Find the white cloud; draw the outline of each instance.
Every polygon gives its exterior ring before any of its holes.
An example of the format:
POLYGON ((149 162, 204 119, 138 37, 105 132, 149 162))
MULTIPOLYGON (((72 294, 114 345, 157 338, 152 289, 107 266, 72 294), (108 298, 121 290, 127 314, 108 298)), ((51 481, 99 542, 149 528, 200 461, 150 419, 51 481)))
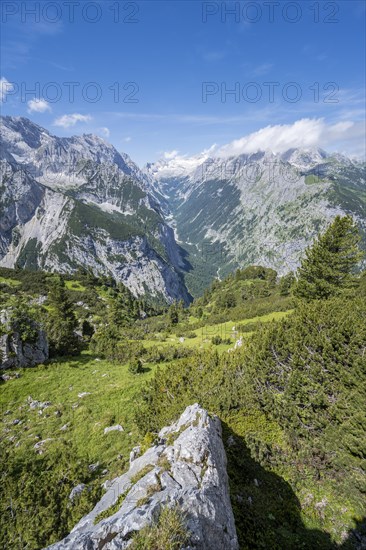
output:
POLYGON ((169 160, 170 160, 177 157, 179 152, 176 150, 171 150, 173 151, 168 151, 163 154, 164 159, 169 160))
POLYGON ((0 80, 0 102, 4 102, 7 94, 12 91, 14 90, 14 85, 8 81, 4 76, 0 80))
POLYGON ((133 139, 129 136, 128 136, 124 138, 125 143, 126 142, 129 142, 133 139))
POLYGON ((88 122, 92 120, 92 117, 89 115, 84 115, 76 113, 68 115, 64 115, 58 118, 54 121, 54 125, 57 126, 65 128, 73 127, 78 122, 88 122))
POLYGON ((36 99, 29 100, 28 103, 28 112, 31 113, 35 112, 42 113, 53 110, 51 108, 51 107, 47 101, 43 99, 39 98, 40 99, 34 98, 36 99))
POLYGON ((324 149, 342 151, 349 153, 356 150, 364 138, 364 128, 363 123, 346 120, 332 124, 327 124, 323 118, 313 119, 303 118, 291 124, 271 125, 250 134, 221 147, 218 152, 218 156, 225 157, 247 153, 254 153, 260 150, 270 150, 276 153, 281 153, 291 148, 313 148, 320 147, 324 149))
POLYGON ((100 129, 99 127, 99 133, 104 137, 108 138, 110 136, 110 132, 109 128, 105 127, 101 127, 100 129))

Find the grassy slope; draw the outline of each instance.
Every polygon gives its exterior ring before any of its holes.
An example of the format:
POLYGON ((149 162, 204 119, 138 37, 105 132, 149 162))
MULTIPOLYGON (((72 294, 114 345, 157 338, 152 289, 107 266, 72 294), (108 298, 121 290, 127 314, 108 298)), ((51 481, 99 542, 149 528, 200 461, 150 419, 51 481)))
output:
MULTIPOLYGON (((49 438, 57 439, 61 438, 72 439, 81 454, 89 458, 91 463, 98 461, 104 464, 114 474, 119 474, 128 459, 129 452, 139 438, 133 422, 135 398, 142 386, 154 375, 157 364, 144 364, 145 373, 136 376, 128 372, 128 364, 122 365, 98 359, 87 352, 78 357, 55 361, 35 368, 20 370, 20 377, 9 381, 3 385, 0 399, 1 415, 3 419, 3 431, 1 439, 11 445, 14 449, 29 448, 30 452, 34 452, 33 447, 37 442, 49 438), (38 401, 48 401, 52 403, 42 414, 30 409, 26 401, 29 396, 38 401), (104 427, 120 423, 124 427, 124 432, 114 432, 104 435, 104 427), (59 431, 64 424, 69 424, 67 430, 59 431), (81 398, 77 395, 84 392, 91 393, 81 398), (12 425, 15 419, 21 420, 20 424, 12 425), (4 415, 9 409, 11 413, 4 415)), ((173 332, 163 343, 153 339, 142 340, 145 348, 155 345, 162 347, 176 346, 193 347, 199 349, 214 348, 225 353, 240 335, 232 330, 238 322, 229 321, 225 323, 205 326, 194 330, 197 338, 184 338, 184 342, 173 332), (231 337, 233 343, 213 346, 210 339, 216 335, 226 338, 231 337)), ((281 318, 290 312, 275 312, 264 316, 239 321, 243 324, 259 321, 266 322, 281 318)), ((65 282, 72 290, 73 280, 65 282)), ((191 316, 190 323, 198 320, 191 316)), ((252 333, 248 332, 242 335, 246 337, 252 333)), ((179 333, 179 324, 174 330, 179 333)))
POLYGON ((75 280, 66 280, 65 282, 65 286, 68 290, 75 291, 85 291, 86 289, 79 281, 75 280))
MULTIPOLYGON (((129 373, 127 364, 121 365, 98 359, 87 353, 83 353, 80 357, 61 360, 31 369, 22 369, 20 378, 12 380, 3 385, 0 402, 4 425, 2 439, 11 443, 15 451, 25 446, 31 450, 36 442, 49 438, 71 438, 81 453, 89 457, 91 462, 99 461, 117 473, 123 468, 129 452, 137 440, 138 436, 133 423, 135 397, 145 382, 152 377, 157 366, 156 364, 144 364, 145 373, 135 376, 129 373), (39 401, 51 401, 52 405, 46 409, 42 415, 28 407, 27 402, 28 395, 39 401), (124 428, 124 432, 114 432, 104 435, 104 428, 113 424, 121 424, 124 428), (80 399, 77 394, 90 391, 90 394, 80 399), (62 426, 70 423, 66 431, 59 431, 62 426), (122 454, 123 460, 118 463, 116 456, 122 454), (11 424, 17 419, 22 421, 16 425, 11 424), (4 416, 5 410, 12 410, 10 414, 4 416)), ((140 343, 147 348, 156 345, 160 347, 179 346, 200 349, 213 348, 220 352, 227 352, 240 336, 248 337, 252 332, 240 332, 233 330, 236 326, 260 322, 264 323, 282 318, 292 311, 275 311, 268 314, 247 318, 247 311, 242 307, 243 317, 238 320, 214 324, 208 319, 207 324, 198 328, 193 327, 200 320, 192 315, 187 320, 176 325, 164 341, 159 341, 159 335, 150 335, 140 343), (212 336, 219 336, 231 339, 231 344, 222 344, 215 346, 211 343, 212 336), (195 338, 180 337, 181 328, 191 325, 195 338)), ((12 278, 10 271, 0 278, 0 283, 13 287, 19 286, 22 272, 12 278)), ((81 292, 85 291, 85 287, 79 280, 65 280, 65 285, 68 290, 81 292)), ((231 282, 227 284, 228 291, 235 287, 237 294, 243 286, 250 285, 250 281, 231 282)), ((215 293, 207 308, 215 304, 215 293)), ((103 298, 103 289, 98 287, 98 293, 103 298)), ((228 311, 225 315, 229 318, 232 312, 228 311)), ((238 307, 234 315, 238 318, 238 307)), ((164 366, 169 369, 169 363, 164 366)))
MULTIPOLYGON (((36 453, 33 447, 36 442, 49 438, 71 440, 78 455, 84 458, 91 464, 97 462, 109 471, 100 477, 101 484, 105 479, 112 479, 127 467, 130 449, 139 442, 139 436, 133 421, 137 394, 146 381, 152 378, 157 365, 145 365, 146 372, 137 376, 130 375, 127 365, 116 365, 85 354, 80 357, 52 363, 46 366, 22 370, 20 378, 12 380, 3 385, 0 402, 3 421, 2 443, 12 446, 14 453, 27 449, 29 453, 36 453), (27 396, 40 401, 51 401, 52 405, 45 409, 42 415, 28 407, 27 396), (124 431, 104 434, 104 428, 116 424, 122 424, 124 431), (80 392, 91 392, 84 397, 77 397, 80 392), (61 426, 70 423, 66 431, 60 431, 61 426), (21 424, 13 425, 15 419, 21 420, 21 424), (60 411, 62 416, 56 416, 56 411, 60 411), (3 414, 10 409, 10 414, 3 414)), ((237 523, 242 513, 243 507, 237 508, 236 498, 251 498, 253 502, 250 517, 254 515, 263 526, 268 522, 267 533, 273 532, 273 548, 277 548, 276 543, 278 524, 282 525, 281 535, 288 537, 289 549, 304 539, 300 529, 294 536, 289 518, 295 511, 300 514, 304 531, 319 529, 338 534, 350 525, 357 514, 352 501, 339 502, 338 496, 330 483, 316 484, 305 474, 299 487, 293 486, 291 468, 271 473, 248 454, 245 447, 240 455, 242 475, 237 479, 238 449, 227 448, 232 498, 237 523), (327 514, 323 517, 315 505, 325 499, 327 503, 327 514), (255 478, 261 484, 256 488, 255 478), (283 508, 284 498, 287 504, 283 508)), ((224 419, 224 442, 230 434, 235 434, 237 440, 250 436, 277 446, 282 452, 287 452, 287 442, 281 427, 275 422, 270 423, 261 415, 242 410, 224 419)), ((225 351, 229 346, 214 346, 219 350, 225 351)), ((45 443, 46 452, 53 442, 45 443)), ((199 343, 199 338, 188 341, 199 343)), ((245 530, 251 527, 245 523, 245 530)))
MULTIPOLYGON (((299 462, 291 463, 288 459, 288 465, 264 465, 266 446, 275 448, 279 456, 292 454, 285 432, 277 421, 269 421, 265 415, 248 408, 233 413, 222 420, 224 427, 224 436, 234 436, 236 444, 234 448, 227 446, 228 468, 232 503, 237 526, 243 533, 242 539, 247 540, 250 527, 250 519, 255 518, 257 530, 262 523, 266 533, 262 541, 258 541, 258 549, 272 538, 271 549, 283 550, 283 540, 286 540, 286 550, 321 548, 325 550, 337 548, 343 541, 342 533, 346 534, 355 526, 356 518, 360 519, 363 506, 351 492, 347 495, 338 491, 333 481, 325 478, 315 481, 311 472, 299 462), (251 497, 251 510, 246 510, 240 502, 251 497)), ((344 549, 353 548, 350 543, 344 542, 344 549)))
POLYGON ((89 459, 91 463, 98 461, 110 470, 107 477, 119 473, 128 460, 130 450, 138 437, 133 424, 133 416, 135 396, 142 384, 153 376, 156 365, 145 365, 145 372, 137 376, 130 374, 127 365, 116 365, 84 353, 79 357, 61 361, 53 362, 46 366, 42 365, 32 369, 22 369, 19 378, 11 380, 3 385, 0 400, 3 423, 2 438, 3 442, 13 447, 15 452, 23 447, 35 453, 33 446, 39 441, 49 438, 59 439, 64 438, 72 440, 76 447, 79 455, 89 459), (27 401, 28 395, 38 401, 50 401, 51 405, 44 410, 43 414, 29 408, 27 401), (124 428, 123 432, 114 431, 104 435, 104 428, 120 423, 124 428), (78 397, 82 392, 90 392, 90 396, 78 397), (64 424, 69 424, 67 430, 59 431, 64 424), (22 422, 16 425, 11 424, 17 419, 22 422), (116 459, 119 454, 122 458, 116 459), (12 411, 5 415, 8 410, 12 411))
MULTIPOLYGON (((205 349, 213 347, 219 351, 227 351, 241 337, 245 338, 250 336, 254 332, 242 332, 239 326, 248 325, 254 323, 266 323, 271 321, 278 320, 290 314, 293 310, 289 310, 282 312, 275 312, 251 318, 245 318, 234 321, 229 321, 222 323, 212 324, 208 324, 196 329, 190 331, 196 335, 195 339, 183 336, 183 338, 179 336, 181 325, 177 325, 173 330, 166 341, 159 342, 158 340, 148 339, 143 341, 143 345, 148 348, 153 345, 158 345, 162 347, 171 346, 169 345, 201 349, 205 349), (221 344, 214 347, 211 341, 214 336, 219 336, 223 339, 231 338, 231 344, 221 344)), ((192 325, 200 320, 191 316, 188 321, 192 325)))

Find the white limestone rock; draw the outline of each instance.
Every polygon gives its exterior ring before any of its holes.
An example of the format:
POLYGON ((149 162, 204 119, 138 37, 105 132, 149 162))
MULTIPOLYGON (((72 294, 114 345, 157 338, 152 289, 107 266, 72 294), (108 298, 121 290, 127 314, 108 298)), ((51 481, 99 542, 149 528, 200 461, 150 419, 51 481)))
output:
POLYGON ((117 431, 121 432, 124 431, 123 427, 119 424, 113 426, 107 427, 104 430, 104 434, 106 434, 112 431, 117 431))
POLYGON ((186 409, 177 422, 168 427, 162 429, 158 436, 158 444, 150 448, 141 456, 132 461, 128 472, 115 479, 92 511, 81 520, 64 540, 50 546, 48 550, 96 550, 102 548, 106 550, 126 549, 131 543, 131 534, 156 521, 162 506, 172 507, 176 505, 182 510, 190 536, 188 548, 192 550, 238 550, 238 545, 233 514, 230 501, 226 465, 226 456, 222 440, 221 424, 218 418, 209 416, 197 403, 186 409), (98 515, 107 510, 120 499, 119 511, 98 522, 98 515))

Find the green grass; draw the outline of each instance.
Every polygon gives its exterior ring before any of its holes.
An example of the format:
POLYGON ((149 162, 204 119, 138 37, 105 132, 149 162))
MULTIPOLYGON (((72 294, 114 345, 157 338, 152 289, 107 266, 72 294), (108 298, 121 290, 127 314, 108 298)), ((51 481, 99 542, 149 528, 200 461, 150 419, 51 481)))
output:
POLYGON ((183 547, 185 547, 189 540, 189 533, 186 526, 186 518, 178 508, 168 509, 170 508, 163 508, 156 523, 148 526, 135 534, 132 540, 131 550, 178 550, 183 547))
POLYGON ((0 284, 4 284, 11 287, 17 287, 21 285, 21 281, 14 279, 0 276, 0 284))
POLYGON ((190 315, 187 320, 189 325, 193 325, 194 324, 200 320, 199 318, 192 315, 190 315))
MULTIPOLYGON (((238 325, 245 325, 253 323, 262 322, 264 323, 281 319, 287 316, 293 310, 289 310, 285 312, 275 312, 268 314, 247 319, 232 321, 211 325, 206 325, 194 331, 199 339, 204 343, 208 338, 209 340, 214 336, 220 336, 223 338, 227 338, 232 337, 234 341, 240 336, 235 329, 236 329, 238 325)), ((244 336, 250 333, 243 333, 244 336)))
MULTIPOLYGON (((253 334, 253 331, 243 332, 236 330, 239 325, 249 325, 257 323, 267 323, 276 320, 280 320, 294 311, 288 310, 286 311, 274 312, 260 316, 240 320, 208 325, 190 331, 196 334, 196 338, 188 338, 183 335, 184 341, 178 335, 182 329, 183 325, 178 324, 172 333, 168 334, 165 340, 159 340, 159 333, 156 333, 154 338, 147 339, 142 341, 144 347, 149 348, 153 346, 163 347, 174 346, 180 346, 193 349, 205 349, 213 347, 219 351, 226 351, 233 346, 240 336, 246 338, 253 334), (211 342, 213 336, 220 336, 224 339, 231 338, 231 344, 222 344, 215 346, 211 342)), ((199 320, 191 315, 188 320, 188 324, 192 325, 199 320)))
MULTIPOLYGON (((137 432, 133 422, 135 396, 143 384, 153 376, 156 365, 145 365, 145 373, 136 376, 128 373, 128 365, 116 365, 103 360, 99 361, 91 355, 84 354, 77 358, 60 361, 20 371, 20 378, 11 380, 3 385, 0 400, 2 415, 5 423, 1 437, 2 443, 14 447, 14 452, 26 448, 32 453, 35 442, 51 438, 52 440, 63 439, 72 441, 80 456, 87 457, 91 463, 99 461, 109 472, 108 477, 119 474, 128 460, 130 450, 138 439, 137 432), (51 405, 43 410, 43 414, 29 408, 27 401, 28 396, 40 402, 51 401, 51 405), (104 428, 116 424, 122 425, 124 432, 114 431, 104 434, 104 428), (64 424, 69 425, 65 431, 59 430, 64 424), (13 420, 21 420, 20 424, 12 425, 13 420), (84 392, 91 395, 77 396, 84 392), (3 415, 9 409, 11 413, 3 415)), ((46 451, 48 445, 53 445, 51 441, 44 444, 46 451)))
MULTIPOLYGON (((294 471, 292 466, 277 466, 277 472, 283 480, 290 483, 295 490, 300 504, 300 516, 305 528, 309 530, 319 528, 331 534, 340 543, 340 532, 348 530, 359 513, 354 499, 348 498, 340 499, 332 480, 324 478, 317 483, 304 466, 302 470, 301 485, 294 478, 294 471), (323 501, 325 505, 325 514, 316 504, 323 501)), ((228 428, 239 437, 248 442, 252 440, 256 442, 257 448, 259 438, 262 445, 274 448, 284 454, 292 454, 284 429, 275 421, 270 421, 261 411, 248 409, 234 412, 223 419, 228 428)), ((243 485, 240 489, 245 492, 248 488, 243 480, 243 485)), ((272 501, 275 508, 276 498, 274 494, 272 501)), ((276 468, 266 468, 274 473, 276 468)), ((260 506, 264 509, 264 502, 260 502, 260 506)), ((237 485, 234 490, 240 492, 237 485)), ((258 476, 260 476, 260 470, 258 466, 258 476)), ((260 462, 261 456, 256 458, 260 462)), ((273 491, 277 490, 275 485, 273 491)), ((359 503, 361 508, 363 504, 359 503)))
POLYGON ((133 485, 137 483, 138 481, 144 477, 154 469, 154 465, 152 464, 148 464, 138 472, 131 478, 131 482, 133 485))
MULTIPOLYGON (((239 325, 247 325, 260 322, 265 323, 275 320, 279 320, 290 314, 294 310, 289 310, 284 312, 275 312, 268 314, 251 318, 234 321, 228 321, 223 323, 207 325, 191 331, 196 334, 197 338, 188 338, 184 337, 184 342, 180 342, 180 338, 175 334, 170 335, 165 342, 158 343, 159 345, 179 345, 191 348, 205 349, 213 345, 211 341, 212 337, 216 336, 220 336, 224 339, 231 338, 232 344, 221 344, 214 347, 219 351, 223 351, 228 349, 233 346, 237 339, 241 336, 245 338, 249 337, 254 332, 240 332, 236 330, 239 325)), ((144 346, 148 347, 157 344, 157 342, 152 340, 144 342, 144 346)))
POLYGON ((70 280, 66 280, 65 282, 65 286, 68 290, 75 291, 85 291, 86 289, 87 288, 78 281, 70 280))
MULTIPOLYGON (((341 544, 341 532, 347 533, 355 524, 355 518, 359 517, 362 502, 357 505, 354 498, 340 497, 333 480, 325 479, 316 482, 309 469, 298 463, 296 468, 289 458, 287 464, 273 464, 267 463, 269 448, 278 455, 291 457, 291 450, 284 430, 277 422, 268 420, 264 414, 249 409, 235 412, 223 419, 224 425, 224 435, 235 434, 235 446, 226 448, 231 499, 238 531, 242 540, 249 541, 253 535, 253 547, 249 542, 242 548, 273 548, 277 550, 301 548, 323 548, 329 550, 339 548, 336 543, 341 544), (249 511, 245 501, 249 494, 253 502, 249 511), (244 497, 244 504, 238 503, 237 496, 244 497), (254 479, 259 480, 259 487, 253 483, 254 479), (257 530, 253 531, 253 519, 257 530), (259 545, 254 547, 254 540, 259 545)), ((348 549, 348 545, 340 548, 348 549)))
POLYGON ((115 503, 105 510, 101 512, 96 516, 94 520, 94 524, 96 524, 103 520, 113 515, 118 512, 122 505, 130 489, 127 489, 124 493, 120 495, 115 503))
MULTIPOLYGON (((14 447, 14 453, 17 449, 26 448, 32 453, 35 442, 50 438, 54 440, 45 444, 45 448, 59 438, 73 441, 81 456, 89 457, 91 462, 100 462, 117 474, 128 459, 130 449, 138 440, 138 434, 133 422, 135 398, 146 381, 152 378, 158 365, 148 363, 144 365, 144 373, 135 376, 129 373, 127 364, 121 365, 98 359, 86 352, 79 357, 60 360, 30 369, 20 370, 20 378, 12 380, 3 385, 0 400, 1 411, 11 410, 3 419, 5 423, 1 440, 14 447), (31 410, 27 402, 28 395, 39 402, 50 401, 51 405, 39 415, 38 410, 31 410), (122 424, 124 432, 115 431, 104 435, 104 428, 116 424, 122 424), (13 420, 20 420, 21 423, 13 425, 13 420), (82 397, 77 396, 84 392, 89 394, 82 397), (60 430, 64 425, 68 425, 65 431, 60 430), (122 458, 116 459, 119 454, 122 458)), ((182 346, 199 349, 212 347, 223 352, 232 347, 239 336, 232 330, 236 325, 257 322, 267 322, 287 316, 289 312, 274 312, 274 313, 237 322, 232 321, 200 328, 195 330, 197 338, 185 338, 183 343, 176 334, 169 335, 164 343, 152 339, 143 341, 144 348, 159 345, 159 347, 182 346), (222 344, 214 347, 210 339, 217 335, 232 339, 232 345, 222 344)), ((70 288, 73 281, 67 281, 70 288)), ((243 335, 249 336, 251 331, 243 335)))
MULTIPOLYGON (((14 453, 25 450, 30 453, 36 453, 34 446, 37 442, 49 439, 43 446, 45 452, 60 440, 72 442, 78 455, 85 458, 91 463, 99 462, 102 469, 108 469, 107 475, 109 479, 121 473, 128 463, 129 453, 131 449, 140 439, 134 420, 136 398, 145 382, 152 378, 158 365, 146 363, 142 374, 136 375, 129 373, 127 364, 122 365, 100 360, 87 352, 78 357, 62 359, 30 369, 20 369, 20 377, 3 384, 0 399, 0 406, 4 423, 0 439, 1 443, 12 447, 14 453), (39 414, 39 409, 29 409, 28 396, 40 402, 50 401, 52 403, 39 414), (122 425, 124 431, 114 431, 104 434, 104 428, 116 424, 122 425), (59 429, 66 425, 66 430, 59 429), (21 422, 13 424, 16 419, 21 422)), ((228 322, 196 329, 197 338, 185 338, 183 344, 176 335, 170 335, 164 343, 151 340, 142 341, 145 347, 156 345, 163 347, 170 346, 185 346, 199 349, 214 347, 220 352, 226 352, 234 343, 238 336, 233 334, 232 328, 239 323, 228 321, 228 322), (212 346, 211 339, 215 334, 225 337, 233 336, 231 345, 212 346)), ((240 321, 244 324, 258 320, 266 322, 286 316, 289 312, 276 312, 262 317, 240 321)), ((169 368, 168 362, 164 368, 169 368)))
MULTIPOLYGON (((141 437, 134 422, 137 398, 142 386, 153 377, 158 365, 146 363, 142 375, 133 375, 128 372, 128 365, 101 360, 89 353, 83 353, 78 357, 59 360, 31 369, 19 369, 20 377, 2 384, 0 399, 3 426, 0 435, 0 443, 10 449, 14 456, 21 452, 36 455, 35 444, 40 441, 50 439, 44 443, 44 453, 51 453, 56 441, 72 442, 76 457, 87 459, 87 464, 100 462, 100 471, 96 483, 116 477, 127 468, 130 449, 139 442, 141 437), (50 401, 51 405, 39 413, 39 409, 29 409, 28 396, 39 401, 50 401), (104 433, 105 427, 121 424, 125 430, 104 433), (67 430, 59 430, 66 425, 67 430), (79 397, 85 391, 87 395, 79 397)), ((271 463, 271 457, 291 456, 291 451, 284 427, 258 410, 249 407, 223 416, 225 434, 224 443, 230 434, 235 434, 236 446, 227 448, 229 476, 231 481, 232 501, 238 524, 243 524, 243 530, 250 528, 246 505, 247 498, 253 498, 251 518, 259 518, 259 525, 266 525, 270 519, 270 532, 276 542, 280 532, 283 541, 287 536, 294 545, 297 536, 306 538, 307 534, 293 534, 294 523, 287 520, 294 514, 301 519, 303 530, 320 529, 330 533, 338 543, 341 531, 347 531, 358 513, 358 506, 354 499, 346 497, 341 501, 336 487, 326 478, 317 483, 303 466, 299 474, 290 460, 271 463), (317 504, 327 502, 324 514, 317 504), (260 479, 260 487, 253 486, 253 479, 260 479), (238 505, 237 497, 245 499, 244 504, 238 505), (287 498, 291 499, 288 506, 282 503, 287 498)), ((160 342, 152 338, 139 341, 145 347, 156 346, 160 347, 179 346, 200 349, 212 348, 226 354, 240 336, 249 337, 253 332, 238 333, 238 325, 252 329, 252 325, 280 320, 294 311, 287 310, 209 325, 192 330, 197 338, 185 338, 182 343, 178 335, 187 324, 193 326, 200 320, 193 316, 173 329, 174 333, 168 334, 165 341, 160 342), (232 344, 214 346, 211 339, 215 336, 232 339, 232 344)), ((112 507, 98 516, 96 523, 123 505, 124 493, 112 507)), ((144 533, 136 540, 137 548, 148 548, 144 533)), ((77 281, 67 281, 67 289, 78 290, 83 286, 77 281)), ((147 472, 142 470, 132 482, 136 483, 147 472)), ((164 364, 163 369, 174 368, 174 362, 164 364)), ((164 467, 169 470, 169 462, 165 459, 164 467)), ((153 435, 151 441, 146 439, 147 447, 153 442, 153 435)), ((215 378, 210 379, 210 384, 215 384, 215 378)))
POLYGON ((321 183, 323 181, 319 176, 312 174, 305 176, 305 184, 309 185, 321 183))

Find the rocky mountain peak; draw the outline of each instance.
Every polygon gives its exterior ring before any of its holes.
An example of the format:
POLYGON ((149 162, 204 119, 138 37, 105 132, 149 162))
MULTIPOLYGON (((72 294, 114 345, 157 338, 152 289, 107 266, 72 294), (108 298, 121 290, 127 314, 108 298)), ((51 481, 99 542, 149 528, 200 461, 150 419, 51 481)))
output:
MULTIPOLYGON (((51 180, 51 187, 55 178, 50 178, 48 174, 60 174, 59 185, 67 186, 67 179, 64 174, 79 173, 81 164, 88 161, 100 165, 106 165, 116 170, 120 170, 122 174, 134 178, 141 187, 145 187, 146 179, 137 166, 126 154, 121 154, 109 143, 99 136, 92 134, 85 134, 68 137, 57 137, 26 118, 18 117, 1 117, 1 138, 5 149, 13 155, 16 161, 23 164, 40 180, 47 178, 47 185, 51 180)), ((79 183, 84 182, 81 177, 79 183)))
POLYGON ((281 160, 299 168, 311 168, 314 166, 323 162, 330 156, 327 152, 320 148, 293 148, 280 155, 281 160))

